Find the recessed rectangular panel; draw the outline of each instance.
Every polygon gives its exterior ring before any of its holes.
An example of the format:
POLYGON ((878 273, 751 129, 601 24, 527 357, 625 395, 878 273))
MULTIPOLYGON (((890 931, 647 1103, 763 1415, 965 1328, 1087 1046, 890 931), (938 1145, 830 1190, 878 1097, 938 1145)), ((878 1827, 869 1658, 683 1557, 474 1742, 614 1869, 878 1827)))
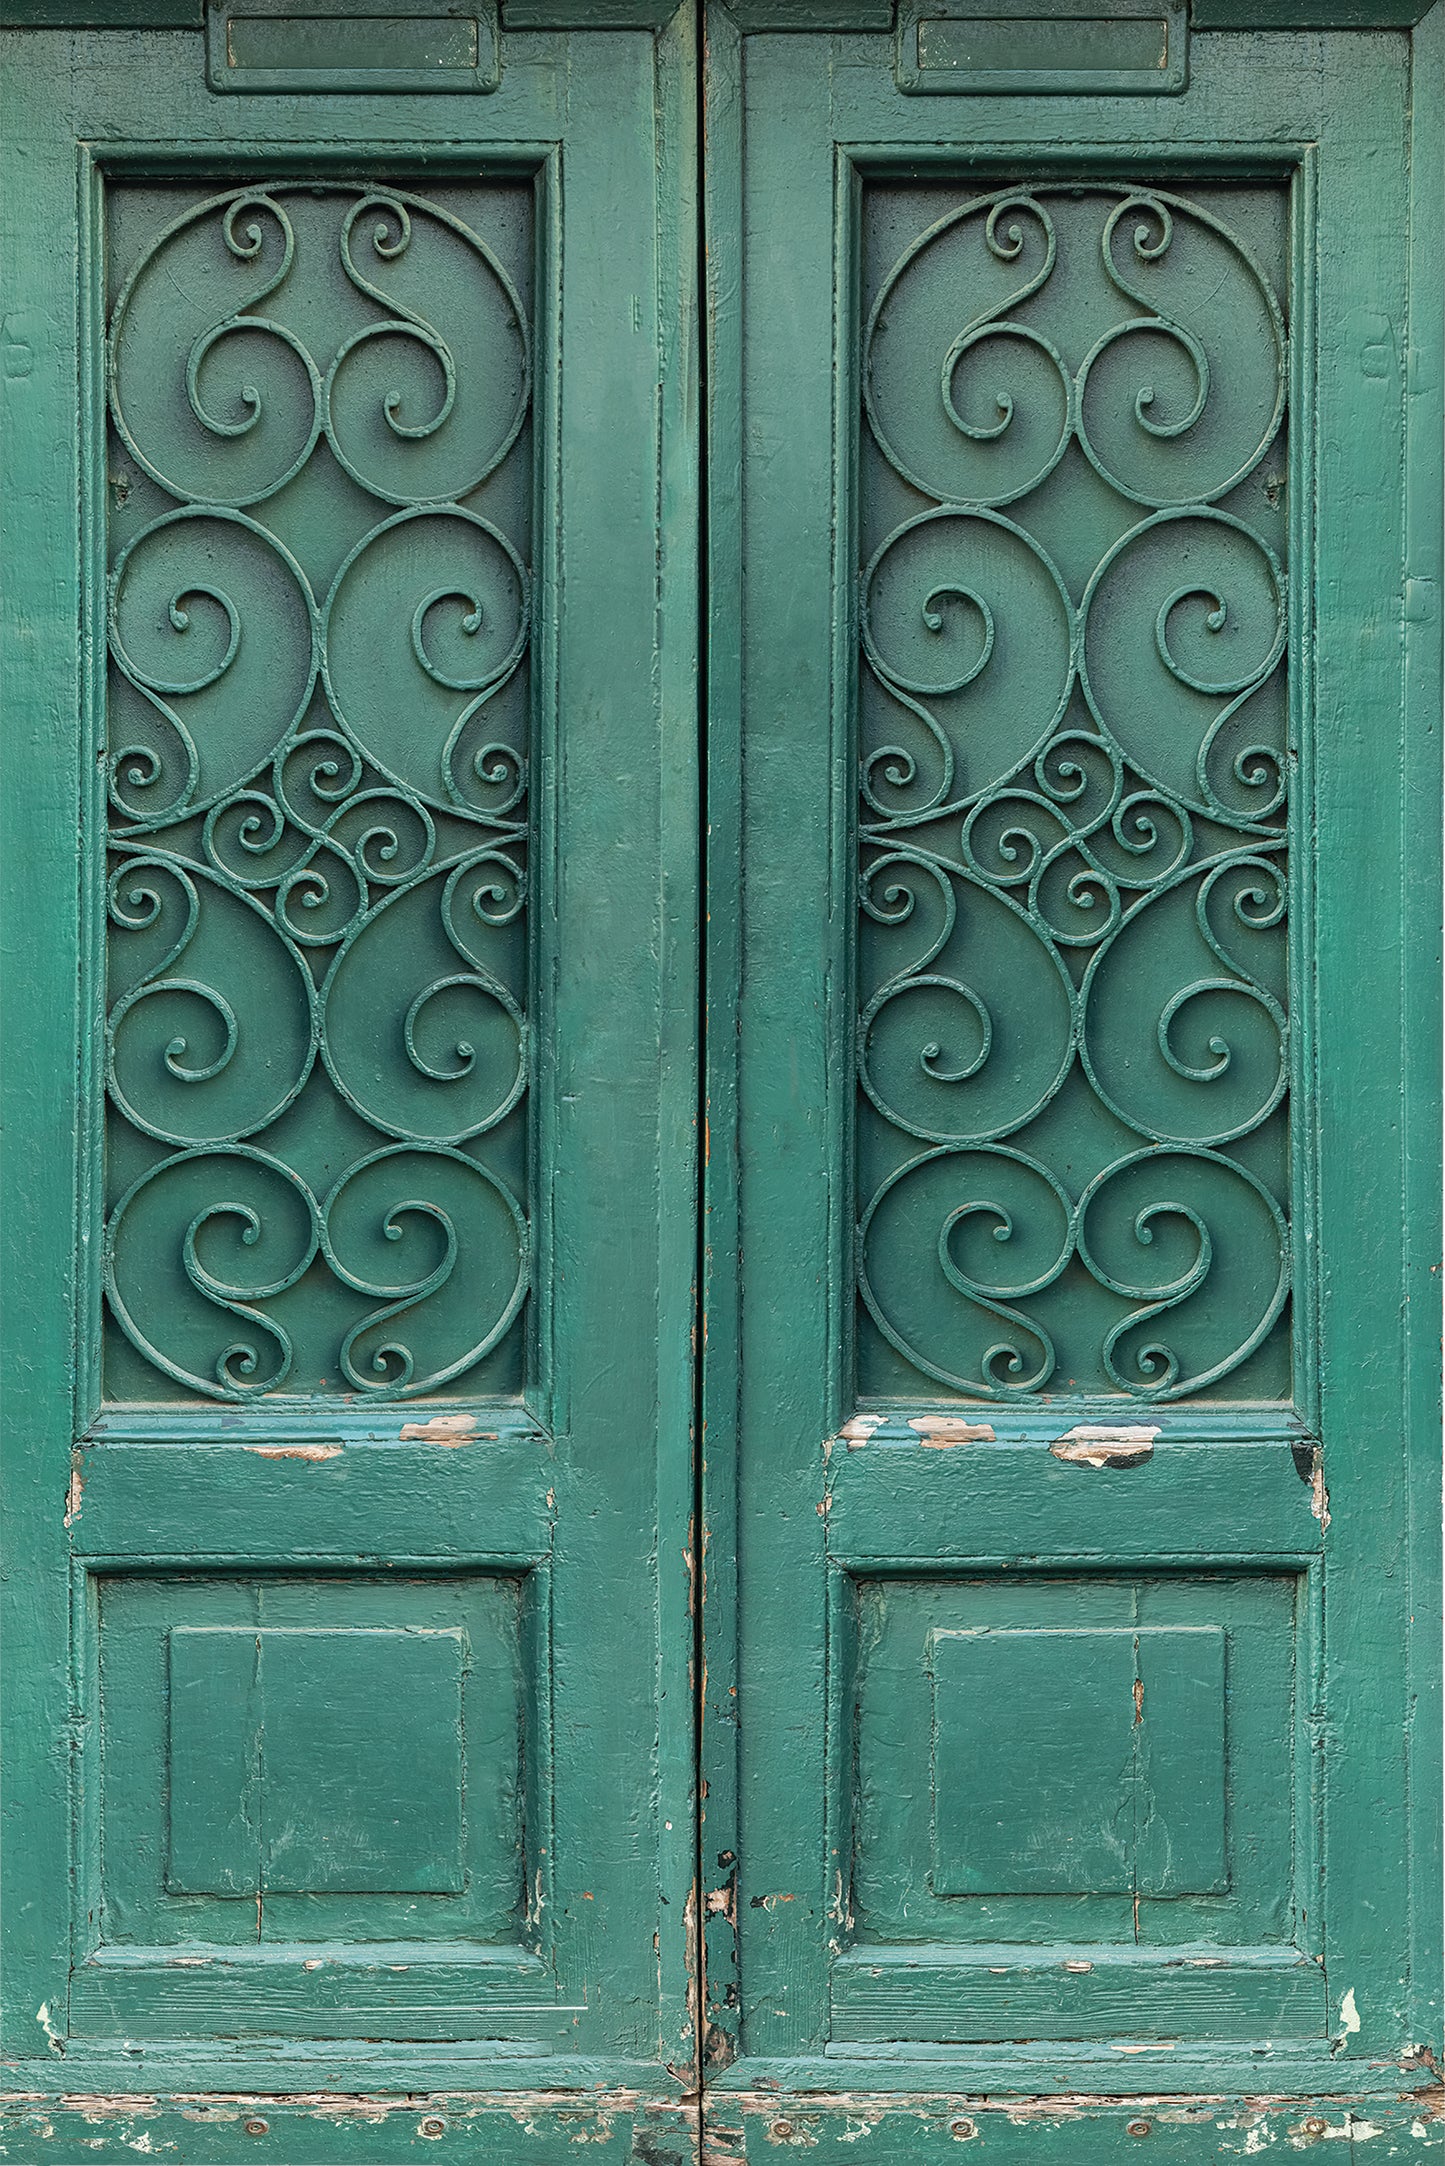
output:
POLYGON ((980 17, 972 20, 922 19, 918 25, 919 65, 924 70, 945 69, 961 73, 1034 72, 1045 68, 1074 72, 1163 69, 1167 59, 1168 29, 1163 17, 1133 21, 1090 17, 1059 21, 1037 18, 980 17))
MULTIPOLYGON (((1065 181, 1026 168, 929 184, 876 178, 864 183, 859 458, 858 1391, 873 1404, 939 1395, 1025 1404, 1046 1393, 1116 1401, 1131 1422, 1169 1401, 1289 1402, 1292 1374, 1288 1027, 1295 745, 1286 618, 1289 199, 1285 186, 1122 173, 1065 181)), ((949 38, 1003 35, 1000 26, 960 19, 949 38)))
POLYGON ((448 69, 475 67, 478 41, 476 21, 431 17, 374 16, 345 19, 296 16, 235 16, 228 19, 227 38, 229 64, 240 69, 354 70, 367 72, 426 66, 448 69))
POLYGON ((1300 1946, 1307 1922, 1297 1908, 1296 1859, 1307 1837, 1299 1825, 1296 1671, 1302 1661, 1300 1583, 1291 1575, 1134 1573, 1020 1570, 962 1577, 857 1579, 840 1676, 853 1664, 843 1725, 852 1740, 847 1821, 853 1843, 850 1898, 860 1963, 870 1948, 916 1944, 947 1948, 1066 1943, 1131 1950, 1300 1946))
POLYGON ((316 92, 486 92, 496 89, 500 77, 497 0, 393 0, 358 13, 329 0, 308 7, 293 0, 243 0, 234 12, 213 0, 206 14, 207 78, 212 90, 235 93, 316 92))
POLYGON ((1181 91, 1186 85, 1189 26, 1184 0, 1130 0, 1124 6, 1089 14, 1068 0, 902 0, 899 17, 896 79, 902 91, 965 94, 1137 94, 1181 91))
POLYGON ((544 1857, 529 1865, 527 1819, 544 1811, 546 1777, 522 1581, 513 1575, 459 1571, 406 1577, 294 1572, 100 1577, 98 1753, 93 1792, 100 1838, 99 1881, 92 1903, 102 1951, 194 1944, 251 1948, 320 1938, 337 1945, 403 1940, 441 1952, 456 1942, 526 1952, 525 1889, 544 1857))

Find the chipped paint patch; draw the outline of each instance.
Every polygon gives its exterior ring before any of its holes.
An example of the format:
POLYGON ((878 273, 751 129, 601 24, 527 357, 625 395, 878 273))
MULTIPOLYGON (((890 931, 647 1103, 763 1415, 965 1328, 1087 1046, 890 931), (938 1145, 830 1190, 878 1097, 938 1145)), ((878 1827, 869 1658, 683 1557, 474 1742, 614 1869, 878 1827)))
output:
POLYGON ((1316 1448, 1310 1486, 1311 1490, 1311 1512, 1320 1524, 1322 1531, 1327 1529, 1331 1521, 1328 1494, 1324 1477, 1322 1452, 1316 1448))
POLYGON ((243 1448, 257 1456, 273 1460, 299 1460, 313 1463, 328 1460, 340 1455, 344 1447, 338 1443, 313 1443, 292 1445, 248 1446, 243 1448))
POLYGON ((497 1432, 479 1432, 476 1416, 464 1414, 434 1416, 424 1422, 409 1422, 402 1425, 399 1434, 401 1441, 426 1441, 453 1447, 472 1441, 498 1441, 497 1432))
POLYGON ((926 1448, 945 1449, 961 1443, 996 1441, 995 1429, 989 1424, 968 1422, 955 1417, 920 1416, 909 1419, 908 1426, 917 1433, 926 1448))
POLYGON ((1345 1993, 1342 1999, 1340 2009, 1340 2036, 1348 2036, 1358 2032, 1361 2028, 1361 2020, 1358 2012, 1354 1988, 1350 1987, 1345 1993))
POLYGON ((1054 1441, 1049 1448, 1052 1455, 1064 1463, 1086 1465, 1096 1469, 1129 1467, 1144 1462, 1152 1456, 1155 1440, 1160 1432, 1158 1426, 1136 1425, 1110 1426, 1078 1425, 1054 1441))
POLYGON ((873 1414, 861 1414, 853 1416, 839 1433, 839 1438, 853 1449, 865 1444, 869 1441, 877 1429, 885 1424, 885 1416, 873 1414))
POLYGON ((46 2036, 50 2051, 62 2056, 67 2048, 63 2034, 52 2024, 48 2003, 42 2002, 36 2012, 36 2020, 46 2036))

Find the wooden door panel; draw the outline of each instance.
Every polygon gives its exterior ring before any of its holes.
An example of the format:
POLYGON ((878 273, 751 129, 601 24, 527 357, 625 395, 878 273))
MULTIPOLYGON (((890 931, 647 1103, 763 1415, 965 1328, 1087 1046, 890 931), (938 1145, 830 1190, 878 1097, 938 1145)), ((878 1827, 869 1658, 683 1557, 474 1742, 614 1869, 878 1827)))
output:
MULTIPOLYGON (((528 1208, 529 932, 537 910, 532 807, 533 346, 551 342, 536 300, 538 180, 416 187, 258 177, 219 192, 212 174, 163 183, 101 172, 109 398, 106 964, 108 1115, 95 1185, 104 1215, 105 1301, 96 1384, 101 1422, 145 1431, 143 1407, 212 1401, 265 1415, 280 1400, 310 1425, 416 1399, 461 1407, 454 1449, 472 1450, 480 1403, 514 1426, 521 1415, 533 1237, 528 1208)), ((550 1879, 552 1783, 535 1628, 523 1656, 520 1579, 446 1578, 430 1598, 456 1610, 451 1639, 423 1638, 427 1588, 389 1567, 364 1629, 347 1618, 364 1587, 339 1579, 220 1573, 211 1581, 91 1579, 93 1936, 70 2000, 77 2031, 156 2036, 465 2030, 468 1984, 488 2030, 565 2041, 576 2005, 548 2018, 554 1950, 537 1932, 550 1879), (502 1638, 474 1605, 501 1590, 514 1612, 502 1638), (174 1947, 226 1950, 180 1972, 174 1947)), ((540 1524, 526 1607, 546 1619, 535 1581, 551 1538, 540 1524)))
MULTIPOLYGON (((692 1030, 658 1073, 662 1010, 689 1015, 694 969, 693 523, 683 374, 689 257, 676 246, 691 89, 688 23, 662 39, 645 20, 598 35, 549 29, 501 39, 501 82, 329 82, 320 45, 213 96, 203 32, 8 30, 5 202, 32 367, 7 379, 5 587, 11 814, 30 933, 9 948, 7 1049, 47 1079, 44 1111, 21 1082, 7 1176, 27 1258, 7 1310, 23 1383, 7 1403, 11 1656, 7 1669, 6 2039, 41 2089, 414 2092, 629 2082, 660 2103, 679 2094, 692 1771, 687 1687, 690 1287, 663 1259, 691 1251, 692 1030), (677 494, 661 536, 663 453, 677 494)), ((158 2105, 146 2142, 189 2143, 180 2109, 158 2105)), ((265 20, 282 41, 307 29, 296 11, 265 20)))
POLYGON ((1408 1517, 1391 1516, 1409 1465, 1433 1468, 1438 1426, 1408 1413, 1431 1357, 1396 1328, 1419 1255, 1398 1239, 1409 1187, 1381 1106, 1408 1066, 1400 980, 1363 959, 1435 940, 1433 901, 1407 933, 1358 891, 1361 862, 1410 880, 1425 838, 1408 813, 1432 721, 1360 628, 1402 608, 1403 408, 1378 394, 1382 325, 1411 319, 1405 35, 1196 34, 1160 97, 1062 60, 1056 9, 1009 79, 964 51, 981 10, 944 6, 853 29, 822 8, 815 33, 715 14, 711 204, 720 313, 715 391, 713 918, 740 876, 742 935, 718 999, 736 998, 738 1060, 716 1028, 713 1211, 744 1257, 736 1311, 721 1285, 716 1425, 737 1433, 736 1488, 708 1450, 714 1577, 737 1551, 710 1658, 705 1851, 737 1875, 709 1953, 719 2130, 763 2142, 761 2090, 778 2083, 785 2126, 844 2141, 837 2097, 809 2123, 807 2093, 1230 2090, 1371 2082, 1361 1986, 1394 2082, 1435 1986, 1430 1964, 1411 1973, 1401 1880, 1414 1843, 1399 1672, 1408 1517), (1400 733, 1362 765, 1358 716, 1388 707, 1400 733), (1392 1356, 1361 1363, 1370 1317, 1392 1356))

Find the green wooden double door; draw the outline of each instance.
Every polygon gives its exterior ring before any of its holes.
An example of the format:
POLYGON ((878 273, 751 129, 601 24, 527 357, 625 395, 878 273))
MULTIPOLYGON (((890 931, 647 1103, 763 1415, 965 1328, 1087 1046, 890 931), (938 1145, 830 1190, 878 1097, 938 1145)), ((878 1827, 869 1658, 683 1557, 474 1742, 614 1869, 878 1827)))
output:
POLYGON ((4 9, 0 258, 0 711, 5 1081, 0 2159, 381 2166, 416 2157, 721 2166, 806 2151, 852 2161, 1193 2159, 1343 2142, 1384 2160, 1439 2140, 1439 997, 1443 19, 1165 1, 1096 13, 1056 0, 738 0, 696 16, 624 0, 389 0, 385 16, 318 0, 23 0, 4 9))

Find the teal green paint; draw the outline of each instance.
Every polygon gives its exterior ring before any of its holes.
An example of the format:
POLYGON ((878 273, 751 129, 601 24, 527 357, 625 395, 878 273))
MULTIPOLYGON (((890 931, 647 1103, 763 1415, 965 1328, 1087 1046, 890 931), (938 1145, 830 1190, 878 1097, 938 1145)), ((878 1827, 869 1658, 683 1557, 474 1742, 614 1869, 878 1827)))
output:
POLYGON ((229 1401, 286 1392, 403 1395, 517 1390, 532 1251, 527 1192, 530 777, 532 354, 532 190, 507 181, 449 194, 325 186, 241 191, 108 184, 109 560, 107 1023, 106 1399, 163 1396, 169 1386, 229 1401))
POLYGON ((408 0, 404 6, 362 15, 340 4, 298 14, 293 0, 243 0, 238 7, 221 0, 206 10, 208 80, 215 91, 245 93, 269 92, 494 91, 500 76, 500 41, 496 6, 458 0, 439 8, 434 0, 408 0))
MULTIPOLYGON (((42 1212, 7 1318, 36 1346, 7 1410, 31 1441, 5 1463, 7 1532, 27 1561, 7 1585, 10 1678, 3 1757, 7 1815, 31 1849, 3 1904, 9 2085, 75 2093, 579 2091, 601 2144, 625 2144, 652 2109, 594 2100, 628 2084, 658 2103, 661 2158, 685 2054, 695 1760, 688 1686, 691 1347, 694 1153, 695 847, 693 444, 690 51, 686 29, 513 35, 494 96, 211 96, 200 36, 17 34, 6 53, 6 430, 9 466, 35 417, 57 473, 6 488, 7 711, 33 717, 11 740, 16 872, 46 912, 48 937, 6 948, 7 1045, 26 1044, 21 1075, 62 1077, 81 1164, 37 1132, 4 1172, 42 1212), (514 802, 476 834, 522 872, 525 897, 454 893, 465 958, 428 908, 391 949, 387 1010, 319 994, 315 909, 338 906, 358 947, 410 891, 386 876, 439 819, 445 854, 474 822, 445 782, 448 736, 464 708, 499 724, 482 772, 464 747, 461 784, 514 802), (334 878, 291 929, 277 885, 254 886, 242 795, 277 791, 304 721, 340 724, 326 682, 342 706, 368 703, 381 799, 332 734, 329 813, 309 800, 281 847, 321 845, 334 878), (124 954, 132 930, 106 921, 99 855, 110 812, 127 862, 169 851, 167 894, 204 889, 184 966, 124 954), (332 1270, 306 1195, 358 1147, 380 1168, 411 1154, 403 1187, 347 1236, 380 1245, 332 1270), (161 818, 106 800, 105 746, 126 734, 171 762, 161 818), (209 1153, 228 1154, 229 1256, 216 1247, 215 1181, 142 1230, 128 1211, 209 1153), (478 563, 438 562, 412 598, 356 542, 408 552, 438 518, 478 563), (366 1101, 378 1090, 448 1090, 477 1068, 491 1103, 439 1121, 366 1101), (302 1245, 278 1271, 253 1258, 242 1182, 282 1182, 256 1220, 302 1245), (195 353, 199 421, 183 379, 197 336, 258 306, 279 326, 195 353), (117 970, 109 1162, 100 1158, 107 939, 117 970), (429 1166, 474 1186, 484 1157, 499 1219, 425 1193, 429 1166), (428 1047, 426 988, 481 1007, 428 1047), (135 531, 121 574, 107 741, 106 576, 135 531), (342 262, 345 212, 371 198, 367 266, 342 262), (384 799, 391 832, 332 848, 325 821, 364 826, 384 799), (99 1259, 108 1224, 113 1333, 102 1363, 99 1259), (682 1019, 665 1078, 627 1049, 657 1042, 682 1019), (157 1042, 131 1037, 147 1006, 180 1001, 157 1042), (199 667, 169 669, 146 643, 206 646, 199 667), (20 268, 16 237, 39 221, 59 237, 20 268), (156 544, 168 558, 148 596, 126 586, 156 544), (116 357, 116 435, 105 446, 107 338, 116 357), (192 764, 174 723, 209 703, 192 764), (356 1323, 389 1309, 380 1367, 356 1323), (381 884, 360 916, 344 861, 381 884), (619 833, 633 837, 627 879, 609 870, 619 833), (618 1330, 641 1358, 607 1375, 618 1330), (454 711, 424 718, 428 684, 454 711)), ((224 2111, 212 2127, 227 2156, 252 2141, 224 2111)), ((479 2122, 488 2143, 518 2140, 511 2112, 479 2122)), ((327 2122, 315 2141, 336 2157, 357 2127, 327 2122)), ((195 2127, 158 2104, 153 2141, 195 2127)), ((577 2127, 539 2104, 539 2141, 577 2127)))
POLYGON ((1121 1990, 1134 1993, 1131 2017, 1141 2039, 1214 2026, 1241 2037, 1269 1997, 1271 2033, 1305 2034, 1321 2020, 1320 1972, 1301 1936, 1291 1822, 1296 1758, 1306 1747, 1306 1715, 1295 1680, 1308 1672, 1308 1594, 1294 1576, 1081 1574, 1042 1579, 1017 1571, 933 1583, 895 1572, 857 1574, 852 1649, 856 1768, 850 1806, 854 1945, 834 1979, 834 2038, 914 2035, 940 2042, 1004 2036, 1025 2011, 1031 2037, 1117 2037, 1121 1990), (906 2030, 879 2030, 885 2011, 906 2030))
POLYGON ((816 2158, 870 2158, 885 2166, 917 2166, 957 2159, 959 2143, 968 2146, 967 2156, 1014 2162, 1076 2160, 1108 2166, 1140 2149, 1149 2158, 1231 2160, 1279 2144, 1308 2153, 1328 2142, 1368 2141, 1373 2155, 1387 2159, 1418 2157, 1439 2145, 1438 2124, 1427 2123, 1410 2106, 1391 2102, 1357 2114, 1333 2096, 1241 2104, 1072 2099, 1053 2109, 1044 2101, 1008 2105, 920 2091, 893 2102, 881 2115, 872 2099, 833 2104, 808 2095, 755 2096, 716 2104, 713 2137, 730 2157, 773 2161, 781 2145, 792 2143, 816 2158))
MULTIPOLYGON (((1408 1303, 1400 1233, 1439 1138, 1401 1149, 1402 1074, 1435 1073, 1439 883, 1434 569, 1410 614, 1400 582, 1408 471, 1438 453, 1437 300, 1421 347, 1418 433, 1397 365, 1414 249, 1438 247, 1435 207, 1410 219, 1409 42, 1399 37, 1193 35, 1188 93, 1142 106, 1065 95, 1056 82, 984 98, 898 99, 885 38, 835 35, 718 34, 710 94, 730 165, 711 181, 720 314, 713 364, 714 560, 742 575, 714 604, 713 669, 742 674, 709 771, 736 855, 714 848, 713 898, 743 885, 735 1038, 714 1069, 740 1110, 712 1207, 737 1214, 743 1267, 734 1369, 709 1379, 713 1406, 738 1425, 737 1478, 706 1476, 739 1576, 722 1595, 709 1694, 737 1697, 740 1739, 704 1718, 705 1767, 740 1803, 709 1846, 737 1856, 738 2014, 709 2000, 730 2038, 714 2116, 722 2146, 743 2137, 721 2093, 740 2094, 749 2141, 871 2139, 801 2094, 1249 2092, 1384 2094, 1422 2081, 1440 1956, 1407 1913, 1417 1891, 1438 1919, 1438 1835, 1423 1853, 1410 1805, 1437 1792, 1435 1740, 1416 1758, 1409 1665, 1434 1647, 1438 1425, 1435 1292, 1408 1303), (1026 976, 1052 910, 1032 872, 1082 839, 1066 818, 1040 848, 1038 748, 1089 709, 1063 690, 1076 634, 1002 521, 1043 542, 1066 596, 1083 595, 1106 550, 1115 454, 1070 469, 1093 427, 1079 363, 1111 320, 1082 299, 1100 252, 1051 323, 1029 202, 1154 189, 1230 206, 1222 224, 1266 277, 1249 303, 1223 267, 1195 290, 1227 314, 1230 364, 1264 338, 1263 405, 1239 389, 1210 427, 1259 426, 1217 479, 1126 481, 1118 520, 1148 556, 1179 512, 1226 501, 1281 568, 1257 670, 1201 699, 1268 696, 1276 771, 1288 764, 1289 899, 1264 976, 1273 1047, 1212 1024, 1251 1103, 1204 1131, 1163 1108, 1166 1094, 1216 1088, 1121 1038, 1198 981, 1172 936, 1126 973, 1129 992, 1070 1032, 1065 977, 1026 976), (1101 1604, 1123 1578, 1149 1599, 1187 1605, 1166 1627, 1223 1632, 1224 1736, 1217 1671, 1179 1673, 1188 1744, 1149 1743, 1147 1769, 1187 1818, 1180 1870, 1227 1881, 1150 1899, 1136 1859, 1116 1895, 929 1893, 940 1754, 956 1790, 980 1743, 930 1698, 928 1636, 975 1631, 979 1588, 1005 1589, 1001 1632, 1048 1628, 1045 1601, 1101 1604), (1112 1358, 1128 1340, 1060 1251, 1097 1135, 1065 1059, 1083 1059, 1142 1141, 1136 1178, 1158 1178, 1192 1133, 1214 1176, 1236 1152, 1261 1215, 1226 1210, 1210 1253, 1212 1330, 1248 1282, 1253 1320, 1207 1361, 1163 1354, 1195 1262, 1106 1277, 1152 1311, 1143 1369, 1112 1358), (944 221, 1001 202, 998 259, 888 287, 892 412, 864 415, 869 309, 898 264, 947 264, 944 221), (1020 915, 986 936, 965 819, 994 793, 1005 850, 982 876, 1020 881, 1020 915), (1049 1446, 1098 1423, 1153 1426, 1152 1453, 1126 1466, 1060 1464, 1049 1446), (1028 1323, 1067 1275, 1069 1330, 1096 1314, 1098 1354, 1050 1351, 1028 1323), (1411 708, 1425 788, 1407 785, 1406 737, 1371 759, 1358 733, 1365 712, 1411 708), (1043 1120, 1057 1225, 1008 1153, 1023 1118, 1043 1120), (960 1176, 882 1226, 884 1184, 952 1160, 960 1176), (877 909, 855 942, 849 889, 860 838, 879 859, 877 909), (910 542, 918 561, 893 579, 887 651, 869 586, 910 542), (855 702, 859 638, 884 687, 855 702), (989 1936, 966 1906, 1022 1906, 989 1936), (1016 545, 1018 578, 1033 607, 1000 603, 1016 545), (1037 1078, 1027 1066, 1050 1030, 1059 1061, 1037 1078), (849 774, 861 753, 866 804, 854 823, 849 774), (860 1211, 848 1194, 855 1133, 863 1154, 860 1211), (1424 1571, 1413 1599, 1400 1561, 1410 1541, 1424 1571), (1097 1028, 1129 1107, 1088 1048, 1097 1028), (862 1248, 865 1321, 848 1295, 862 1248), (971 362, 953 426, 940 409, 971 362), (1008 757, 992 723, 1030 738, 1008 757), (1015 695, 990 708, 988 671, 1015 695)), ((1140 642, 1102 705, 1160 719, 1140 642)), ((1091 1748, 1110 1696, 1076 1660, 1068 1701, 1091 1748)), ((1438 99, 1412 171, 1439 207, 1438 99)), ((878 2120, 880 2155, 914 2156, 903 2112, 878 2120)), ((1167 731, 1144 758, 1177 807, 1197 786, 1153 767, 1167 731)), ((1015 1806, 1045 1831, 1059 1794, 1031 1803, 1021 1776, 1015 1806)), ((1418 1223, 1435 1256, 1435 1187, 1418 1223)), ((944 1871, 963 1867, 964 1807, 944 1871)))
MULTIPOLYGON (((714 2160, 800 2147, 916 2165, 944 2144, 1111 2160, 1141 2138, 1194 2158, 1345 2139, 1385 2158, 1437 2145, 1439 1766, 1437 1611, 1441 27, 1251 32, 1195 8, 1187 92, 1145 101, 1051 75, 900 95, 893 11, 878 0, 748 0, 699 18, 642 0, 511 0, 500 19, 419 0, 329 34, 290 0, 243 10, 233 97, 211 96, 197 17, 36 5, 6 41, 0 483, 8 1227, 25 1229, 5 1384, 3 2157, 351 2160, 598 2153, 643 2166, 714 2160), (1128 344, 1149 350, 1149 401, 1100 410, 1128 344), (891 855, 892 902, 858 934, 858 869, 891 855), (1072 755, 1095 759, 1105 812, 1056 787, 1072 755), (705 818, 700 816, 698 607, 708 630, 705 818), (1060 1219, 1052 1256, 1021 1270, 1045 1190, 1060 1219), (945 268, 996 207, 1003 250, 945 268), (1161 882, 1148 860, 1169 822, 1192 837, 1161 882), (1069 1428, 1157 1429, 1091 1453, 1069 1428), (1090 1215, 1125 1174, 1135 1186, 1107 1232, 1090 1215), (924 1211, 904 1183, 968 1176, 924 1211), (1231 701, 1252 727, 1213 769, 1231 701), (693 1405, 700 1278, 708 1377, 693 1405)), ((1092 11, 1019 3, 1071 37, 1092 11)))
POLYGON ((1230 1883, 1225 1853, 1225 1677, 1223 1629, 1212 1624, 1180 1629, 1025 1625, 933 1633, 933 1891, 936 1896, 1033 1893, 1176 1895, 1224 1892, 1230 1883), (1048 1817, 1038 1813, 1041 1791, 1048 1796, 1048 1817))
POLYGON ((859 1284, 867 1312, 858 1347, 863 1399, 938 1385, 985 1398, 1066 1391, 1147 1401, 1290 1398, 1287 1311, 1292 1275, 1287 1187, 1289 721, 1285 567, 1286 205, 1279 190, 1009 189, 914 189, 876 183, 863 196, 865 436, 860 448, 859 1284), (919 1241, 940 1255, 936 1274, 916 1268, 919 1241))
MULTIPOLYGON (((235 1625, 169 1628, 168 1833, 164 1879, 167 1892, 256 1895, 334 1891, 457 1894, 464 1888, 461 1801, 466 1790, 486 1791, 489 1767, 469 1786, 463 1776, 462 1665, 471 1648, 461 1627, 261 1628, 235 1625), (216 1801, 236 1796, 248 1809, 218 1827, 212 1817, 216 1801), (214 1785, 210 1770, 232 1764, 243 1774, 214 1785), (411 1775, 425 1781, 420 1800, 411 1795, 411 1775)), ((508 1705, 509 1664, 477 1689, 492 1705, 484 1717, 489 1756, 517 1734, 519 1709, 508 1705)), ((502 1815, 498 1849, 511 1867, 520 1831, 502 1815)), ((275 1934, 262 1905, 260 1928, 275 1934)))
POLYGON ((1071 0, 951 0, 900 0, 896 80, 903 91, 951 94, 1008 93, 1166 94, 1181 91, 1187 82, 1189 21, 1187 8, 1173 0, 1133 0, 1107 14, 1090 15, 1071 0))

